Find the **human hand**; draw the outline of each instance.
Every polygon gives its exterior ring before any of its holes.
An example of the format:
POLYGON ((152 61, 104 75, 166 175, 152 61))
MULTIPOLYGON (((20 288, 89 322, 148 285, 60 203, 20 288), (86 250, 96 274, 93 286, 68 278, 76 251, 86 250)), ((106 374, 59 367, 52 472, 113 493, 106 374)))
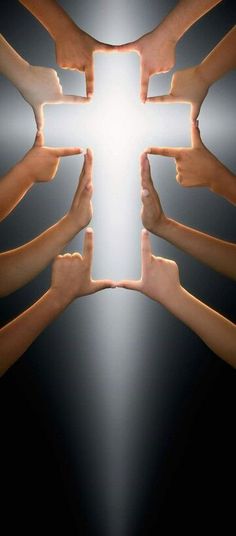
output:
POLYGON ((174 157, 176 161, 176 179, 183 187, 208 187, 213 190, 217 190, 217 183, 221 182, 222 184, 225 175, 229 173, 229 172, 221 162, 206 148, 201 139, 198 123, 196 124, 192 124, 191 129, 192 147, 183 148, 155 147, 148 148, 147 153, 165 156, 174 157))
POLYGON ((152 255, 150 237, 149 239, 149 234, 146 230, 142 230, 141 243, 142 271, 140 280, 125 280, 117 282, 115 286, 141 292, 150 298, 168 307, 173 303, 182 287, 181 288, 179 277, 179 272, 177 264, 173 261, 152 255))
POLYGON ((161 24, 155 30, 144 35, 140 38, 133 42, 122 45, 116 48, 118 52, 129 52, 136 51, 140 56, 141 78, 140 97, 142 102, 146 102, 148 92, 149 78, 155 74, 168 72, 175 64, 175 49, 177 41, 161 24))
POLYGON ((93 54, 96 52, 113 52, 117 48, 112 46, 98 41, 72 23, 69 30, 64 32, 60 37, 55 37, 56 55, 56 59, 58 64, 61 68, 81 71, 85 73, 86 83, 86 90, 87 98, 92 98, 94 91, 94 69, 93 54))
POLYGON ((142 206, 141 213, 142 223, 146 229, 154 234, 159 234, 162 227, 166 225, 167 219, 163 211, 161 203, 157 192, 154 187, 151 175, 150 166, 149 160, 146 153, 141 154, 141 183, 142 189, 141 196, 143 205, 142 206))
POLYGON ((73 104, 78 103, 84 103, 89 101, 84 97, 69 95, 64 95, 57 73, 54 69, 28 65, 18 87, 19 90, 23 97, 31 106, 34 112, 37 128, 38 130, 42 130, 44 126, 44 121, 43 106, 48 103, 52 104, 67 103, 73 104))
POLYGON ((196 120, 200 112, 201 106, 208 92, 209 87, 205 79, 201 76, 199 66, 194 67, 178 71, 172 77, 170 93, 167 95, 152 97, 147 98, 146 102, 155 102, 168 103, 185 102, 191 104, 191 117, 192 121, 196 120))
POLYGON ((87 149, 87 153, 84 157, 84 162, 82 170, 80 175, 79 182, 71 207, 67 215, 67 220, 69 220, 73 226, 76 232, 78 232, 89 224, 93 214, 91 199, 93 191, 92 177, 93 155, 91 149, 87 149))
POLYGON ((60 157, 74 155, 83 153, 83 149, 78 147, 44 147, 44 137, 42 132, 37 132, 33 147, 29 150, 19 164, 23 167, 26 173, 33 183, 36 182, 47 182, 51 180, 55 177, 60 161, 60 157))
POLYGON ((52 278, 50 290, 54 295, 56 300, 65 307, 76 298, 92 294, 107 288, 114 288, 116 284, 111 280, 93 280, 91 276, 93 253, 93 230, 88 228, 85 233, 83 249, 83 256, 78 253, 61 255, 60 255, 55 259, 52 270, 52 278))

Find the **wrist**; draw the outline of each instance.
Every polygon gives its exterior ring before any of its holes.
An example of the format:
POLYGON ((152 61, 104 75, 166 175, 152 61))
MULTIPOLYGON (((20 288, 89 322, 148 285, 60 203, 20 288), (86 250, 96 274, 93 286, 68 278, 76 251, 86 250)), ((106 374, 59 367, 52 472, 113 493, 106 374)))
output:
POLYGON ((162 238, 165 238, 166 233, 171 224, 172 219, 171 221, 163 212, 162 214, 158 221, 151 232, 156 235, 162 238))
POLYGON ((51 308, 52 308, 55 315, 59 314, 65 310, 70 304, 73 301, 74 297, 63 291, 63 289, 64 288, 51 286, 48 291, 47 290, 46 296, 50 303, 51 308))
POLYGON ((22 161, 18 162, 12 169, 11 171, 14 175, 15 176, 17 181, 21 182, 27 189, 31 188, 34 184, 35 183, 35 179, 32 172, 26 167, 22 159, 22 161))
POLYGON ((208 89, 212 85, 213 81, 210 76, 209 71, 203 59, 203 62, 195 66, 195 72, 201 83, 208 89))
POLYGON ((173 314, 178 317, 180 309, 182 310, 182 309, 187 298, 187 294, 186 290, 182 287, 180 283, 174 288, 175 289, 171 288, 164 298, 161 303, 167 309, 173 314))
POLYGON ((66 40, 70 39, 72 34, 78 30, 78 28, 76 24, 71 20, 69 16, 65 13, 66 14, 62 17, 58 18, 59 23, 58 21, 57 25, 48 30, 52 38, 55 42, 59 42, 62 40, 66 40))
POLYGON ((160 35, 162 35, 164 41, 170 41, 174 44, 176 45, 180 37, 177 31, 175 26, 170 23, 166 18, 165 20, 160 23, 153 31, 153 35, 160 39, 160 35))
POLYGON ((78 219, 78 215, 77 217, 71 212, 73 211, 69 211, 64 217, 63 220, 65 227, 66 228, 68 233, 71 237, 72 238, 77 234, 83 229, 83 227, 78 219))
POLYGON ((222 195, 224 195, 224 194, 226 190, 235 192, 236 186, 236 176, 227 168, 222 164, 219 161, 219 166, 215 173, 214 178, 213 178, 210 186, 209 187, 212 192, 222 195))

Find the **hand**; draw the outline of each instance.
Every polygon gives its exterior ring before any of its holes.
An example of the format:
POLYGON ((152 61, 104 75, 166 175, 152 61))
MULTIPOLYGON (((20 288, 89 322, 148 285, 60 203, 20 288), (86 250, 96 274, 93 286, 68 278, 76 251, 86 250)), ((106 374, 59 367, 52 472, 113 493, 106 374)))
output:
POLYGON ((130 52, 135 51, 140 55, 141 61, 141 78, 140 97, 142 102, 146 102, 148 92, 149 78, 155 74, 167 72, 175 65, 175 54, 176 40, 160 25, 158 28, 151 32, 146 34, 137 40, 133 42, 117 47, 117 50, 121 52, 130 52))
POLYGON ((79 253, 59 255, 54 262, 52 270, 52 279, 50 291, 52 291, 59 302, 66 306, 76 298, 92 294, 107 288, 114 288, 115 286, 113 281, 109 280, 98 280, 96 281, 91 278, 91 274, 93 253, 93 233, 92 229, 87 229, 85 234, 83 250, 83 257, 79 253))
POLYGON ((160 229, 166 223, 167 219, 163 211, 158 194, 154 187, 151 175, 150 169, 150 165, 146 152, 141 157, 141 174, 142 196, 142 202, 143 204, 141 212, 142 223, 146 229, 154 234, 159 234, 160 229))
POLYGON ((32 107, 34 112, 37 128, 38 130, 42 130, 44 126, 44 121, 43 106, 47 103, 55 104, 62 103, 84 103, 88 100, 84 97, 69 95, 64 95, 59 79, 55 70, 54 69, 28 65, 19 87, 18 88, 23 97, 32 107))
POLYGON ((176 161, 176 179, 183 187, 208 187, 211 189, 216 190, 216 182, 222 182, 222 179, 228 171, 222 163, 206 148, 201 139, 200 132, 197 121, 197 125, 193 123, 191 128, 192 146, 191 148, 156 148, 152 147, 147 149, 148 153, 165 156, 174 157, 176 161))
POLYGON ((34 144, 25 156, 20 163, 25 169, 25 173, 31 178, 32 182, 47 182, 51 180, 55 177, 60 161, 60 157, 73 155, 82 153, 84 149, 77 147, 62 147, 60 148, 44 147, 44 137, 42 132, 37 132, 34 144))
POLYGON ((78 232, 89 224, 93 214, 91 199, 93 191, 92 177, 93 155, 91 149, 88 149, 86 154, 84 157, 84 164, 80 175, 78 187, 75 194, 70 210, 67 216, 67 219, 72 222, 72 223, 75 228, 75 232, 78 232))
POLYGON ((200 112, 201 106, 208 92, 209 87, 204 79, 200 76, 200 70, 198 66, 175 72, 172 78, 170 93, 167 95, 147 98, 147 102, 154 102, 169 103, 184 102, 191 103, 191 117, 192 121, 196 120, 200 112))
POLYGON ((142 270, 141 279, 136 281, 128 280, 119 281, 115 286, 141 292, 152 299, 159 302, 167 307, 176 299, 177 295, 181 289, 179 278, 179 273, 177 264, 173 261, 158 257, 152 255, 150 238, 149 237, 149 233, 145 230, 142 231, 141 242, 142 270))
POLYGON ((99 42, 82 30, 74 24, 70 27, 70 31, 64 33, 60 38, 55 40, 57 62, 60 67, 66 69, 77 70, 85 72, 86 82, 86 90, 87 98, 92 98, 94 91, 94 73, 93 52, 113 52, 116 48, 111 45, 99 42))

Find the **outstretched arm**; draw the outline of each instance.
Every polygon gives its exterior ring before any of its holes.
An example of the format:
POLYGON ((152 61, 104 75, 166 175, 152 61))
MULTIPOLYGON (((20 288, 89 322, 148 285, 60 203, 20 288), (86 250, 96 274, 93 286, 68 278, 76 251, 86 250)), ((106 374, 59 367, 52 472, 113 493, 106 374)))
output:
POLYGON ((68 69, 74 69, 85 72, 86 82, 86 92, 88 98, 92 97, 94 90, 94 74, 93 53, 98 51, 103 52, 111 52, 115 50, 112 46, 99 42, 78 27, 71 19, 61 6, 54 0, 20 0, 20 1, 41 23, 47 30, 55 42, 57 62, 60 67, 68 69))
POLYGON ((64 95, 59 79, 55 70, 48 68, 33 66, 24 60, 10 45, 0 33, 0 73, 9 79, 16 87, 23 97, 31 106, 33 110, 38 130, 42 130, 44 125, 43 105, 47 103, 72 103, 87 102, 87 98, 70 95, 64 95))
POLYGON ((51 180, 55 177, 60 162, 60 158, 64 156, 69 156, 82 153, 84 151, 79 147, 69 147, 53 148, 44 146, 44 140, 42 132, 37 133, 33 147, 27 152, 23 159, 12 168, 9 171, 5 176, 0 179, 0 221, 10 214, 31 187, 37 182, 47 182, 51 180))
POLYGON ((26 284, 39 274, 63 249, 70 240, 88 224, 92 216, 92 206, 91 202, 92 190, 92 153, 89 149, 84 159, 84 165, 80 177, 78 187, 76 192, 70 209, 66 215, 54 225, 36 238, 30 242, 16 249, 0 254, 0 297, 6 296, 26 284))
POLYGON ((152 181, 150 170, 150 165, 146 154, 143 154, 141 158, 142 204, 142 221, 145 228, 154 234, 166 240, 222 274, 236 280, 236 245, 213 237, 186 226, 167 217, 164 212, 157 192, 152 181))
POLYGON ((50 288, 46 294, 30 308, 0 330, 0 376, 4 374, 29 347, 38 336, 74 299, 97 292, 104 289, 114 287, 113 281, 107 280, 102 280, 94 281, 91 276, 91 272, 93 249, 93 233, 91 229, 87 229, 85 234, 83 256, 77 253, 57 257, 53 265, 52 272, 52 280, 50 288))
POLYGON ((119 50, 124 52, 135 51, 141 56, 141 87, 140 96, 142 101, 146 102, 148 91, 149 78, 157 73, 169 71, 175 64, 175 48, 178 41, 189 28, 199 19, 222 0, 180 0, 175 7, 154 30, 143 36, 134 42, 119 46, 119 50))
POLYGON ((215 193, 224 197, 230 202, 236 204, 236 176, 213 155, 202 142, 197 122, 192 124, 191 130, 192 138, 192 148, 151 147, 146 150, 147 153, 171 157, 174 157, 176 161, 176 179, 183 187, 207 187, 215 193))
POLYGON ((236 326, 231 322, 187 292, 180 284, 178 267, 175 262, 152 255, 150 239, 148 233, 145 229, 142 233, 142 272, 141 279, 137 281, 131 281, 127 280, 118 282, 116 286, 141 292, 152 299, 162 304, 174 315, 194 331, 213 352, 232 366, 236 368, 236 326))
POLYGON ((235 25, 200 64, 190 68, 178 71, 172 76, 171 87, 169 94, 160 96, 147 98, 147 102, 157 102, 166 103, 185 102, 191 104, 191 119, 195 122, 200 112, 201 106, 206 96, 211 85, 219 79, 223 77, 226 73, 235 68, 236 64, 236 27, 235 25))

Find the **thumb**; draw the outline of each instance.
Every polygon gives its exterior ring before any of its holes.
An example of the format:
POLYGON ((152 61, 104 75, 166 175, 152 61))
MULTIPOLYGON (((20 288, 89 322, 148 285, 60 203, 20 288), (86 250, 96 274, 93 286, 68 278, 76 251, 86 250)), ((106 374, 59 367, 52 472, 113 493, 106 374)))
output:
POLYGON ((140 280, 121 280, 116 283, 116 287, 119 288, 124 288, 126 289, 140 291, 140 280))
POLYGON ((44 122, 43 105, 41 104, 34 106, 33 109, 35 117, 36 125, 37 125, 37 129, 38 131, 42 131, 44 126, 44 122))
POLYGON ((78 96, 74 95, 62 95, 60 98, 60 102, 62 103, 75 104, 82 103, 84 104, 90 102, 90 99, 87 97, 78 96))
POLYGON ((192 103, 191 108, 191 117, 192 121, 195 121, 197 119, 200 112, 201 107, 201 103, 192 103))
POLYGON ((178 102, 178 99, 171 94, 167 94, 167 95, 156 96, 152 97, 148 97, 146 100, 146 102, 153 103, 159 103, 157 102, 164 103, 173 103, 178 102))
POLYGON ((42 147, 44 144, 44 136, 43 131, 37 131, 36 133, 35 140, 33 146, 34 147, 42 147))
POLYGON ((194 122, 192 122, 191 131, 192 148, 201 148, 203 145, 200 134, 200 131, 198 125, 198 121, 194 122))
POLYGON ((99 280, 93 281, 93 286, 94 292, 98 292, 102 290, 104 290, 110 288, 116 288, 116 285, 114 281, 113 280, 105 279, 103 280, 99 280))
POLYGON ((132 52, 137 52, 138 50, 137 43, 135 40, 134 42, 130 42, 125 44, 120 45, 116 45, 115 47, 117 52, 125 53, 132 52))

